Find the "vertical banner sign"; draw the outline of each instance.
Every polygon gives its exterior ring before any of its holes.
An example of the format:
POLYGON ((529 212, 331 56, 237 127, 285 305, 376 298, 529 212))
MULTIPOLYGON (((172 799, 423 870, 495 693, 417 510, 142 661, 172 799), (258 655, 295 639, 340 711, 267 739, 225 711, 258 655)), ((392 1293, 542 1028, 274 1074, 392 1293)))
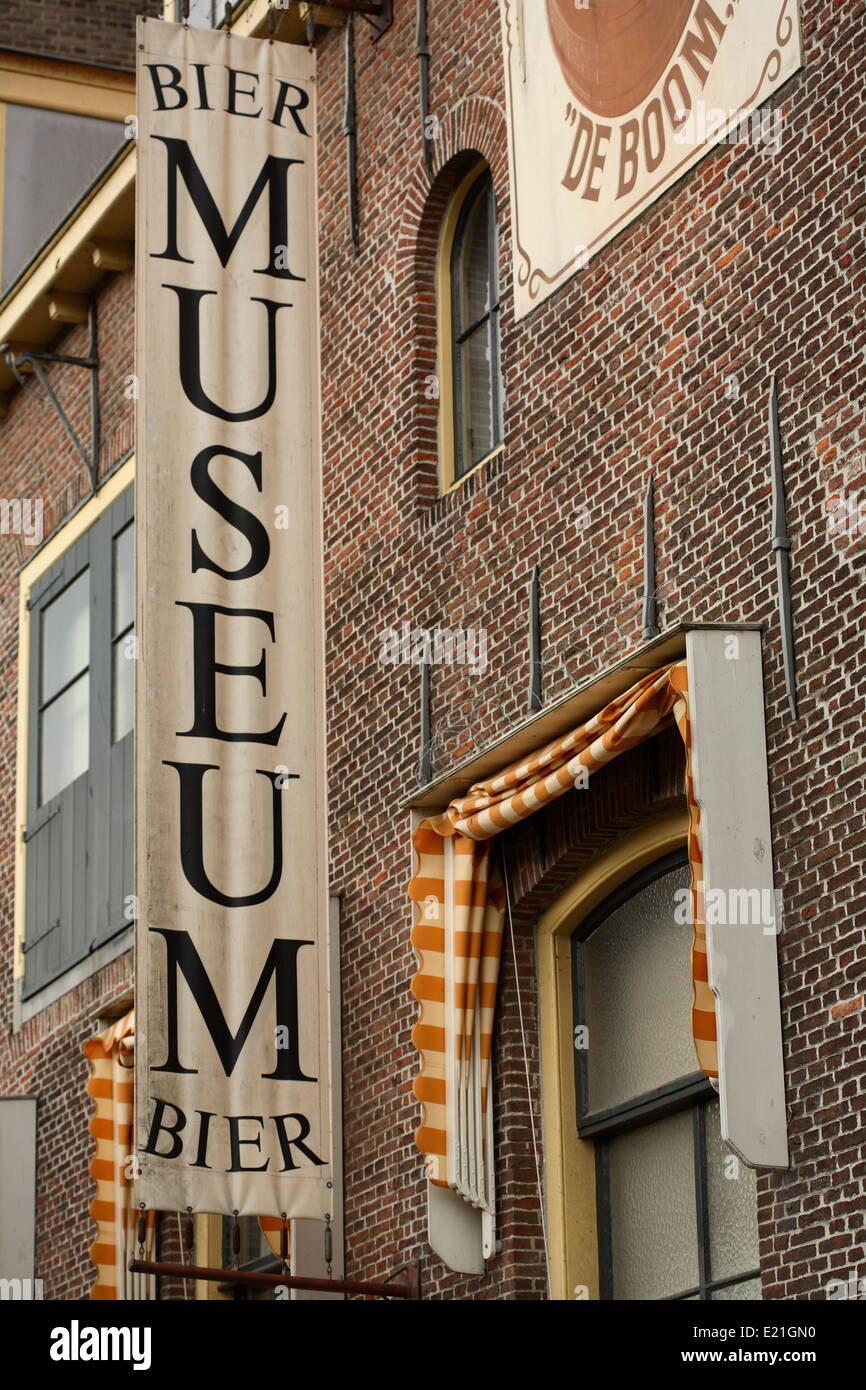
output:
POLYGON ((139 19, 136 270, 138 413, 136 497, 139 656, 136 701, 136 1062, 138 1199, 149 1208, 317 1218, 332 1208, 328 973, 314 54, 308 49, 139 19))
POLYGON ((550 295, 720 141, 751 142, 767 161, 776 156, 786 136, 782 109, 756 111, 802 64, 797 0, 500 0, 505 57, 512 192, 515 311, 519 319, 550 295))

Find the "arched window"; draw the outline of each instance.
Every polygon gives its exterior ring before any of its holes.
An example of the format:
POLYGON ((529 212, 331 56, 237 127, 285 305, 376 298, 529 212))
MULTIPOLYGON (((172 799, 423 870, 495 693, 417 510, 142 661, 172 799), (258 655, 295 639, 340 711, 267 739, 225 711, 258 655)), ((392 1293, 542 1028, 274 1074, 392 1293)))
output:
POLYGON ((441 402, 441 446, 443 483, 446 490, 501 447, 503 437, 500 356, 498 262, 498 228, 494 190, 488 166, 476 165, 457 188, 444 222, 440 258, 439 314, 441 402))
POLYGON ((690 923, 688 919, 689 869, 684 851, 661 858, 624 883, 581 922, 572 935, 573 1016, 575 1021, 575 1086, 578 1134, 594 1143, 600 1297, 618 1300, 687 1300, 760 1299, 755 1174, 728 1151, 721 1137, 718 1101, 709 1083, 696 1069, 690 1026, 690 923))

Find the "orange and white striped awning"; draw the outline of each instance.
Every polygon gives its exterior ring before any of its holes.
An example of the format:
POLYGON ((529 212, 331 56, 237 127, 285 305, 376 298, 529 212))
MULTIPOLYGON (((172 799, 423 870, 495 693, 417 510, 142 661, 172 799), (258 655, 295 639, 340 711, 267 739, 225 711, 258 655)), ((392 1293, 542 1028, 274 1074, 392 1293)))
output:
POLYGON ((456 1189, 472 1203, 490 1209, 491 1191, 488 1093, 491 1044, 505 910, 504 889, 491 854, 491 839, 579 785, 594 772, 675 722, 685 743, 693 929, 692 960, 693 997, 692 1026, 698 1065, 710 1079, 718 1075, 715 1006, 708 982, 702 891, 703 880, 699 809, 693 795, 687 664, 680 659, 646 676, 577 728, 472 788, 440 814, 423 820, 414 831, 415 870, 408 890, 413 902, 412 942, 420 966, 411 986, 420 1008, 412 1039, 422 1061, 413 1090, 422 1107, 423 1121, 415 1136, 432 1182, 456 1189))
MULTIPOLYGON (((96 1105, 88 1127, 97 1147, 89 1169, 97 1187, 89 1209, 98 1231, 89 1252, 98 1272, 89 1296, 95 1300, 151 1298, 152 1280, 149 1276, 129 1273, 127 1263, 135 1249, 137 1216, 132 1199, 135 1168, 133 1111, 134 1101, 134 1014, 133 1010, 91 1039, 83 1046, 92 1070, 85 1089, 96 1105)), ((148 1212, 148 1246, 151 1241, 154 1215, 148 1212)))

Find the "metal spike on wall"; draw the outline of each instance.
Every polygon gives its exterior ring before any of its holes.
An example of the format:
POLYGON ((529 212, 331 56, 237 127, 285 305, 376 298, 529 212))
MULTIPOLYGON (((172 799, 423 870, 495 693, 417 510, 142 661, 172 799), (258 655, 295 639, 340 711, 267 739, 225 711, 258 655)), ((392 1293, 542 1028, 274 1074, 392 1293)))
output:
POLYGON ((418 777, 419 784, 426 787, 432 779, 431 705, 431 668, 429 660, 424 660, 421 665, 420 743, 421 749, 418 777))
POLYGON ((350 14, 346 27, 346 100, 344 129, 347 139, 347 169, 350 237, 356 255, 359 250, 358 199, 357 176, 357 142, 356 87, 354 33, 353 18, 350 14))
POLYGON ((416 42, 415 53, 419 63, 419 94, 423 158, 428 176, 432 177, 433 164, 432 157, 432 143, 428 132, 429 112, 429 71, 430 53, 427 29, 427 0, 416 0, 416 42))
POLYGON ((644 537, 643 560, 644 596, 643 606, 642 637, 646 641, 660 634, 657 619, 655 536, 654 480, 650 474, 644 498, 644 537))
POLYGON ((772 376, 769 396, 768 419, 770 458, 772 474, 773 520, 772 548, 775 553, 784 675, 790 713, 795 720, 798 716, 798 702, 790 583, 791 541, 787 527, 786 504, 776 378, 772 376))
POLYGON ((540 565, 536 564, 533 569, 529 589, 529 621, 528 644, 530 676, 528 698, 528 707, 530 712, 538 712, 543 706, 543 674, 541 650, 540 603, 540 565))

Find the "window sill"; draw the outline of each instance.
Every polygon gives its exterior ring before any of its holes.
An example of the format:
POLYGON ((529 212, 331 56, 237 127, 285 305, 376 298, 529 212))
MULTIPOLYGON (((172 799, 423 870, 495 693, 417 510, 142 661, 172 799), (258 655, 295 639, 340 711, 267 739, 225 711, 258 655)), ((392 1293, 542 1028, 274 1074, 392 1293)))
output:
POLYGON ((21 982, 17 984, 13 1031, 17 1032, 25 1023, 123 954, 133 948, 133 928, 131 924, 93 952, 72 966, 50 983, 25 1000, 21 1000, 20 994, 21 982))
POLYGON ((441 497, 446 497, 456 492, 481 469, 492 460, 504 452, 505 446, 504 441, 476 463, 462 475, 447 485, 441 493, 441 497))

